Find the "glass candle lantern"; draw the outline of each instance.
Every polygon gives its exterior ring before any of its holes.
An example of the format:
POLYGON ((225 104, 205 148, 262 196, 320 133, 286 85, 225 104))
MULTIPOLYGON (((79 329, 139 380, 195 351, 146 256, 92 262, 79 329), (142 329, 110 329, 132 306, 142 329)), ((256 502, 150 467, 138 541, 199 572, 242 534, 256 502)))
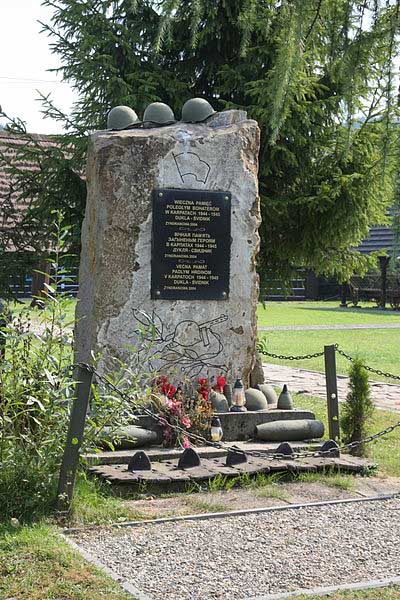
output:
POLYGON ((244 406, 246 401, 242 379, 238 378, 234 385, 232 397, 232 405, 230 409, 233 412, 243 412, 247 410, 245 406, 244 406))
POLYGON ((235 383, 234 386, 232 400, 232 404, 238 406, 244 406, 245 404, 245 397, 244 388, 242 380, 238 378, 235 383))
POLYGON ((213 417, 211 423, 211 439, 213 442, 217 442, 221 440, 223 436, 223 432, 220 419, 217 417, 213 417))

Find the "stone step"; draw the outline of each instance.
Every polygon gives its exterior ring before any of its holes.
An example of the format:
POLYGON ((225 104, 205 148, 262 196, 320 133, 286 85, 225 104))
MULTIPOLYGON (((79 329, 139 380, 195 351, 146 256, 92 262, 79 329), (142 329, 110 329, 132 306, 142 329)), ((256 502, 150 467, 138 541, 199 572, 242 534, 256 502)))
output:
POLYGON ((263 457, 248 457, 246 462, 227 467, 224 456, 203 458, 202 456, 200 465, 189 468, 180 468, 177 458, 161 461, 152 460, 151 469, 144 471, 128 471, 126 464, 101 464, 90 467, 89 472, 94 475, 112 484, 116 490, 125 493, 135 492, 144 484, 151 486, 152 491, 159 492, 187 489, 187 484, 205 482, 219 476, 240 478, 245 475, 255 475, 259 473, 285 473, 292 475, 307 472, 324 472, 328 469, 336 471, 357 473, 374 466, 366 459, 344 455, 336 458, 318 457, 299 459, 291 459, 290 456, 280 459, 273 459, 267 455, 263 457))
MULTIPOLYGON (((121 464, 122 465, 128 464, 129 460, 138 449, 133 448, 128 450, 104 451, 84 454, 83 458, 88 466, 121 464)), ((224 447, 233 446, 245 451, 259 451, 268 454, 275 452, 280 443, 274 442, 257 442, 251 441, 238 441, 233 443, 221 442, 224 447)), ((176 459, 180 457, 183 451, 181 448, 167 448, 160 446, 154 446, 146 448, 142 448, 152 461, 166 461, 176 459)), ((227 453, 227 449, 223 448, 214 448, 210 446, 199 446, 194 448, 201 458, 213 458, 224 457, 227 453)), ((303 450, 310 449, 316 451, 320 449, 322 445, 321 441, 292 441, 290 444, 294 450, 303 450)))

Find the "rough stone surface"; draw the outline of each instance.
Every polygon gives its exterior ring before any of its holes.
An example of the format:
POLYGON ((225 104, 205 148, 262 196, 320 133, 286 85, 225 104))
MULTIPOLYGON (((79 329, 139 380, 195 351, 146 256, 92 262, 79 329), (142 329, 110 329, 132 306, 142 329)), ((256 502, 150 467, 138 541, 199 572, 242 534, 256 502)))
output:
POLYGON ((264 380, 264 374, 262 360, 260 355, 258 351, 256 351, 254 367, 250 375, 250 383, 251 387, 255 387, 260 384, 263 384, 264 380))
POLYGON ((91 351, 102 353, 101 369, 111 368, 111 357, 128 358, 128 347, 139 347, 139 328, 145 329, 146 337, 153 324, 157 326, 157 342, 152 348, 153 360, 148 360, 148 349, 138 356, 143 367, 167 372, 166 362, 154 358, 155 353, 162 354, 168 344, 167 338, 181 321, 194 321, 199 325, 226 315, 224 321, 211 326, 208 332, 209 345, 204 348, 190 348, 202 357, 190 374, 208 376, 223 372, 232 377, 240 373, 246 385, 255 362, 256 322, 256 307, 258 295, 258 281, 255 266, 259 245, 258 227, 260 220, 257 174, 258 168, 259 130, 256 121, 247 120, 243 111, 227 111, 227 115, 217 115, 204 124, 178 123, 167 127, 110 132, 105 130, 92 135, 89 148, 87 172, 88 198, 83 228, 76 344, 78 360, 89 361, 91 351), (214 301, 150 300, 152 203, 152 191, 159 187, 232 192, 231 233, 230 295, 228 300, 214 301), (177 169, 176 155, 181 155, 185 165, 184 174, 177 169), (206 163, 211 168, 200 173, 206 163))

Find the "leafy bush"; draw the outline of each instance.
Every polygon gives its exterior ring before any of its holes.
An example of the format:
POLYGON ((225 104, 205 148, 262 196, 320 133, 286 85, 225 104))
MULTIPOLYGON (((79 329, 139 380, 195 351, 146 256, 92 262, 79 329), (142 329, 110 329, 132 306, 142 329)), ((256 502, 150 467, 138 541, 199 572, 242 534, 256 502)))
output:
MULTIPOLYGON (((367 426, 368 420, 373 416, 374 406, 371 397, 370 388, 368 380, 368 374, 361 359, 356 358, 352 364, 349 371, 350 381, 349 385, 350 389, 342 409, 341 424, 346 443, 359 441, 366 437, 367 433, 367 426)), ((366 446, 362 444, 354 448, 351 452, 356 455, 361 456, 366 455, 367 451, 366 446)))
MULTIPOLYGON (((9 319, 6 327, 0 328, 0 333, 6 345, 5 359, 0 359, 0 520, 16 517, 22 520, 30 520, 49 513, 55 501, 58 475, 65 443, 75 385, 73 366, 73 322, 67 321, 71 301, 66 294, 58 293, 56 284, 59 277, 63 276, 65 282, 65 273, 59 266, 59 255, 63 248, 63 234, 58 223, 55 246, 57 250, 52 261, 52 276, 46 288, 47 297, 41 299, 44 305, 43 310, 24 308, 15 319, 9 319)), ((94 386, 90 417, 87 421, 84 445, 86 450, 92 449, 99 431, 105 426, 111 427, 123 425, 132 418, 132 400, 118 398, 102 385, 94 386)), ((119 365, 118 374, 113 381, 138 399, 142 389, 140 377, 135 369, 119 365)))
POLYGON ((54 488, 54 475, 59 463, 67 427, 69 409, 74 387, 73 373, 69 367, 72 361, 72 331, 65 320, 68 299, 53 296, 55 285, 52 280, 48 287, 48 295, 43 312, 33 311, 38 317, 32 326, 29 309, 23 309, 18 318, 10 323, 2 332, 6 345, 5 359, 0 362, 0 465, 0 518, 11 516, 25 519, 34 513, 44 513, 48 511, 54 488))

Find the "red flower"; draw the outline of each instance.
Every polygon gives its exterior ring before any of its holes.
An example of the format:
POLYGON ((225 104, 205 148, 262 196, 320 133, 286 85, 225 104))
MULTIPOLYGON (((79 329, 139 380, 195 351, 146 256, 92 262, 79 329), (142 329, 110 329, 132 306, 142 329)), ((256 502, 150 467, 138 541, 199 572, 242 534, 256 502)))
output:
POLYGON ((214 388, 215 390, 221 392, 219 393, 223 393, 224 389, 224 387, 226 384, 226 380, 221 374, 217 379, 217 384, 214 388))
POLYGON ((199 386, 197 390, 198 393, 207 403, 208 399, 208 393, 209 395, 208 386, 208 382, 207 378, 199 378, 198 381, 199 386))
POLYGON ((177 388, 171 384, 166 382, 162 385, 162 392, 167 398, 172 399, 175 393, 177 388))

